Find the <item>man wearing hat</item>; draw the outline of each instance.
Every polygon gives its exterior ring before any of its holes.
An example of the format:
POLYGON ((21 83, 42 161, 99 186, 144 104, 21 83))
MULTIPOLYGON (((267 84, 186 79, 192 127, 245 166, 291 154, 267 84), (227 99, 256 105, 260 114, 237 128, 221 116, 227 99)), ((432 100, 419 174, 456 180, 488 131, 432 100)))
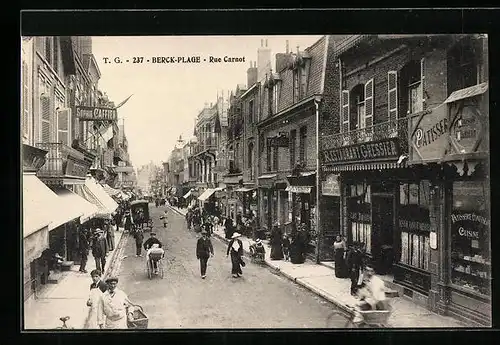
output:
MULTIPOLYGON (((151 252, 150 253, 151 247, 152 249, 154 245, 158 245, 156 247, 161 249, 162 248, 162 244, 156 236, 156 233, 152 232, 150 234, 150 238, 145 241, 143 246, 146 252, 146 260, 150 260, 149 255, 151 252)), ((157 262, 151 261, 150 262, 152 268, 153 266, 153 268, 156 274, 157 271, 157 262)), ((162 251, 164 254, 163 250, 162 251)))
POLYGON ((106 262, 105 255, 106 257, 107 246, 105 238, 103 237, 104 233, 101 229, 97 228, 94 233, 94 236, 92 242, 92 254, 95 261, 96 269, 103 272, 105 267, 106 262))
POLYGON ((209 257, 214 255, 213 246, 210 240, 208 232, 205 230, 201 231, 202 236, 197 240, 196 256, 200 261, 201 278, 205 280, 207 265, 209 257))
POLYGON ((254 243, 251 244, 250 248, 249 248, 253 258, 261 262, 264 260, 265 256, 265 249, 263 245, 261 240, 258 238, 257 238, 254 243))
POLYGON ((98 324, 100 329, 127 329, 127 314, 133 314, 132 305, 127 295, 121 290, 117 288, 118 281, 118 277, 111 277, 105 280, 108 286, 108 290, 104 292, 98 306, 98 324))
POLYGON ((242 259, 243 253, 243 246, 242 241, 238 238, 241 236, 238 232, 234 232, 228 245, 227 252, 227 256, 231 255, 232 270, 231 272, 233 277, 236 278, 242 275, 242 271, 241 266, 245 264, 242 259))

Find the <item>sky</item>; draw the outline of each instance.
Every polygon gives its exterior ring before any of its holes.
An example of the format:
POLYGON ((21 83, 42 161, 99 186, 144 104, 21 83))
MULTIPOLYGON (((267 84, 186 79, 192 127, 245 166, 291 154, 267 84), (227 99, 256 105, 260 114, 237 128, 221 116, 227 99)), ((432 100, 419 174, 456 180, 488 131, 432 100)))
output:
POLYGON ((261 44, 262 39, 267 39, 271 53, 274 70, 274 54, 285 52, 287 39, 291 51, 303 50, 316 42, 321 36, 131 36, 127 37, 111 36, 92 37, 92 50, 97 62, 101 75, 98 85, 99 89, 107 94, 110 100, 117 104, 132 95, 128 102, 118 109, 119 122, 124 121, 130 156, 132 163, 136 168, 152 161, 156 164, 166 161, 180 135, 185 139, 192 138, 195 119, 206 103, 216 102, 218 92, 227 98, 228 91, 235 90, 238 84, 247 84, 247 70, 250 66, 250 61, 257 61, 257 50, 261 44), (152 57, 171 57, 200 57, 200 63, 152 63, 152 57), (210 56, 223 58, 227 56, 245 58, 245 62, 209 63, 210 56), (142 63, 133 63, 134 58, 142 58, 142 63), (117 56, 122 63, 112 62, 117 56))

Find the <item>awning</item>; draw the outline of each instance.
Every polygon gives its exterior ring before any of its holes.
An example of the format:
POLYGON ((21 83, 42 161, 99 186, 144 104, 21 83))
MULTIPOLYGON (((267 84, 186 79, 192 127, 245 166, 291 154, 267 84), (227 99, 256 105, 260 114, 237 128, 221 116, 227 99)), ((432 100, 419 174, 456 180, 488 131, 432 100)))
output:
POLYGON ((267 179, 276 178, 277 176, 277 174, 268 174, 266 175, 262 175, 257 178, 259 179, 267 179))
POLYGON ((57 200, 57 195, 50 190, 45 184, 36 177, 34 173, 30 174, 24 172, 23 177, 23 193, 22 197, 23 203, 23 237, 25 238, 43 228, 48 226, 52 221, 52 217, 54 213, 54 207, 57 200))
POLYGON ((82 214, 80 217, 80 222, 83 223, 87 221, 91 218, 95 216, 99 211, 97 206, 89 202, 82 197, 63 187, 54 189, 54 191, 61 199, 64 203, 66 207, 78 210, 82 214))
POLYGON ((79 210, 69 207, 49 188, 33 174, 23 174, 23 190, 25 194, 23 197, 23 235, 26 237, 47 225, 49 231, 59 226, 79 217, 84 213, 79 210))
POLYGON ((94 178, 88 177, 85 182, 85 185, 95 197, 97 197, 100 202, 105 206, 109 214, 113 213, 118 207, 118 205, 104 190, 101 185, 96 182, 94 178))
POLYGON ((198 198, 198 200, 203 201, 207 200, 214 192, 215 194, 215 189, 209 188, 208 187, 198 198))
POLYGON ((95 217, 100 217, 109 218, 111 213, 98 197, 94 195, 90 189, 85 185, 78 185, 74 186, 76 194, 98 207, 98 211, 95 217))
POLYGON ((445 103, 449 103, 457 101, 463 99, 468 98, 479 95, 485 93, 488 89, 488 82, 486 82, 476 85, 463 89, 455 91, 443 102, 445 103))
POLYGON ((187 198, 192 194, 192 191, 190 190, 182 197, 186 199, 187 198))
POLYGON ((311 186, 289 186, 284 190, 286 191, 294 193, 306 194, 310 194, 313 187, 311 186))
POLYGON ((254 190, 256 188, 242 187, 235 190, 237 192, 249 192, 254 190))
POLYGON ((407 166, 405 161, 399 164, 396 160, 395 162, 391 162, 379 163, 375 162, 367 163, 345 164, 340 165, 328 166, 323 167, 323 172, 330 172, 353 171, 376 170, 403 168, 407 166))
POLYGON ((120 191, 111 187, 107 184, 100 184, 100 185, 109 196, 115 196, 120 194, 120 191))

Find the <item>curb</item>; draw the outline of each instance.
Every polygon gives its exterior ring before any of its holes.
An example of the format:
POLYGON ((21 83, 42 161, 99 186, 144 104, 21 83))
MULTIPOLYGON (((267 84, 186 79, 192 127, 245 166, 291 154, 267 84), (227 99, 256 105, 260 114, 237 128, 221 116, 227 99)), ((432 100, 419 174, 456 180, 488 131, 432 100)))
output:
POLYGON ((126 234, 122 232, 122 234, 114 251, 110 260, 110 264, 103 274, 103 278, 105 279, 110 276, 110 274, 119 260, 119 257, 118 253, 122 253, 126 243, 128 234, 126 234))
MULTIPOLYGON (((265 260, 265 265, 278 273, 282 276, 314 293, 315 294, 336 306, 338 308, 343 312, 351 316, 351 310, 345 305, 339 302, 333 298, 328 294, 314 287, 309 284, 302 281, 301 278, 295 278, 288 274, 280 270, 280 268, 272 265, 272 264, 265 260)), ((213 233, 212 235, 222 242, 229 243, 229 240, 219 235, 220 234, 213 233)), ((185 215, 170 206, 168 206, 171 210, 184 217, 185 215)), ((250 251, 244 250, 245 254, 250 255, 250 251)))

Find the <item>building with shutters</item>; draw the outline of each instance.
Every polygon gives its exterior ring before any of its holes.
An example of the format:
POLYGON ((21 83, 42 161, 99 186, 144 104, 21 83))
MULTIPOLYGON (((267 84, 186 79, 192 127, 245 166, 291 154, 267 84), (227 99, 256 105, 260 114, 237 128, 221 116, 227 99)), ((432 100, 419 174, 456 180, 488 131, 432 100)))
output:
POLYGON ((340 233, 347 237, 349 243, 356 241, 364 243, 368 255, 379 274, 384 275, 399 292, 434 311, 482 325, 491 324, 491 272, 488 126, 488 83, 487 38, 483 35, 349 35, 329 52, 327 65, 334 66, 328 73, 325 87, 334 90, 323 100, 325 112, 321 118, 320 157, 324 178, 322 189, 340 200, 334 212, 340 212, 340 233))

